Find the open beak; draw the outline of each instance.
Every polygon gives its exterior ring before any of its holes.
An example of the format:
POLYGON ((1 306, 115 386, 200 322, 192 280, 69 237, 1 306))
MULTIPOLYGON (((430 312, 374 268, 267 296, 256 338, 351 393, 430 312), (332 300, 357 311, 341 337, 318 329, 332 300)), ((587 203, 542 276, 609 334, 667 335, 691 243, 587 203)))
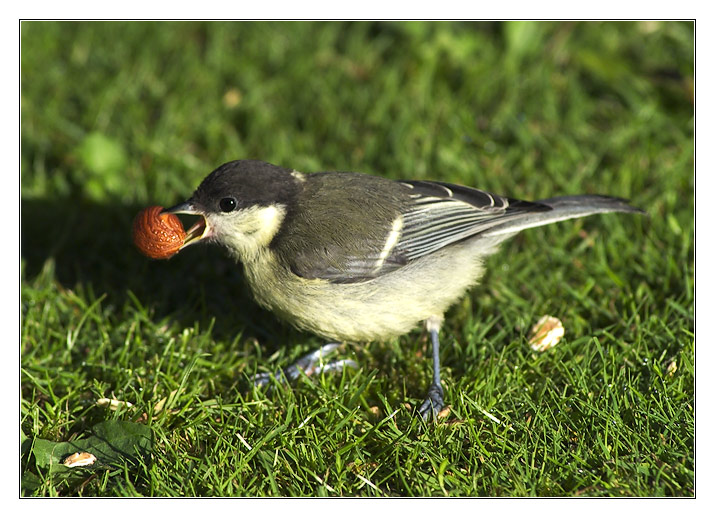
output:
POLYGON ((191 201, 187 201, 163 210, 160 213, 179 214, 184 214, 188 215, 199 216, 198 221, 187 231, 186 236, 180 250, 190 245, 209 237, 211 234, 211 230, 205 217, 202 211, 197 208, 191 201))

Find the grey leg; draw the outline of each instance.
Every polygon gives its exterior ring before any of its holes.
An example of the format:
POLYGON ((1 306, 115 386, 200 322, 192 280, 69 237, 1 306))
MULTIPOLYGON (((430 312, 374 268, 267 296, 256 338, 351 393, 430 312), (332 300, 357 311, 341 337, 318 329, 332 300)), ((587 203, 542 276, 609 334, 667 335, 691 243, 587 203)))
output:
POLYGON ((283 383, 295 381, 303 371, 307 376, 328 372, 340 372, 346 367, 357 367, 356 361, 348 360, 338 360, 327 363, 322 363, 323 358, 331 353, 341 345, 341 343, 329 343, 314 351, 302 357, 292 365, 281 371, 276 372, 275 375, 268 373, 260 373, 255 375, 253 379, 255 385, 261 387, 269 384, 274 377, 276 381, 283 383))
POLYGON ((444 406, 444 392, 441 385, 440 372, 439 347, 439 324, 441 321, 435 325, 435 323, 428 321, 427 326, 431 337, 433 352, 433 373, 432 382, 429 388, 426 399, 420 407, 419 412, 424 421, 436 420, 437 416, 444 406))

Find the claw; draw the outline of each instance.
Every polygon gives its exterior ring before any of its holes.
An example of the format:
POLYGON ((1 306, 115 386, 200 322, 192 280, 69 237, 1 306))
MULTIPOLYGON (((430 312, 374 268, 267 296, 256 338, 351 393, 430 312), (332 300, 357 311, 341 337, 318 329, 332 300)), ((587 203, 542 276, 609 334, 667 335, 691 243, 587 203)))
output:
POLYGON ((357 363, 352 360, 337 360, 326 363, 322 363, 323 358, 337 349, 342 343, 328 343, 320 348, 300 358, 292 365, 283 370, 280 370, 274 374, 270 373, 259 373, 253 376, 254 386, 261 387, 268 385, 273 378, 280 383, 292 382, 299 378, 301 371, 308 376, 331 372, 340 372, 346 367, 357 368, 357 363))
POLYGON ((422 418, 426 422, 436 420, 439 413, 444 408, 444 392, 441 384, 433 384, 429 388, 427 396, 425 400, 418 410, 422 418))

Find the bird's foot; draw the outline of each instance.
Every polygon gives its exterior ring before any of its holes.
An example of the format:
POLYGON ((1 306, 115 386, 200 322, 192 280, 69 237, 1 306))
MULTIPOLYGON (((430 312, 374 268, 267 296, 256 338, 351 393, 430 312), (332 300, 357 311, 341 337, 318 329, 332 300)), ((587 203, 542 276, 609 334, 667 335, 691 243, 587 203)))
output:
POLYGON ((445 405, 444 400, 444 392, 441 384, 437 384, 433 383, 429 388, 427 396, 425 400, 418 410, 423 420, 426 422, 436 419, 439 413, 445 405))
POLYGON ((293 364, 285 369, 279 371, 274 374, 270 373, 262 373, 256 374, 253 378, 254 385, 260 387, 267 386, 273 378, 280 383, 293 382, 299 377, 302 371, 306 376, 331 372, 340 372, 346 367, 357 368, 357 363, 352 360, 337 360, 326 363, 323 363, 323 358, 337 349, 342 343, 329 343, 314 351, 302 357, 293 364))

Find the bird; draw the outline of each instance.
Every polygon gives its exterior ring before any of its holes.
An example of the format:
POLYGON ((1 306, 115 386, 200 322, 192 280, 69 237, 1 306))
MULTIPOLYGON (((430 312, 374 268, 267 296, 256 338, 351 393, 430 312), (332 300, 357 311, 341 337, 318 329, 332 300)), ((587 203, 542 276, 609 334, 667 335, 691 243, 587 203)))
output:
MULTIPOLYGON (((434 420, 446 404, 440 376, 439 335, 445 312, 479 281, 484 272, 484 258, 496 252, 502 242, 525 229, 600 213, 645 213, 621 198, 601 195, 560 196, 531 202, 494 194, 483 190, 439 181, 395 180, 363 173, 337 171, 305 173, 257 160, 242 159, 225 163, 209 174, 186 201, 166 209, 162 213, 201 216, 187 232, 181 249, 202 241, 221 245, 243 266, 244 276, 258 304, 299 329, 333 341, 307 357, 301 366, 312 365, 315 359, 333 350, 337 344, 382 341, 403 335, 423 324, 431 340, 433 372, 427 394, 417 413, 426 421, 434 420)), ((294 378, 302 364, 292 370, 294 378)))

